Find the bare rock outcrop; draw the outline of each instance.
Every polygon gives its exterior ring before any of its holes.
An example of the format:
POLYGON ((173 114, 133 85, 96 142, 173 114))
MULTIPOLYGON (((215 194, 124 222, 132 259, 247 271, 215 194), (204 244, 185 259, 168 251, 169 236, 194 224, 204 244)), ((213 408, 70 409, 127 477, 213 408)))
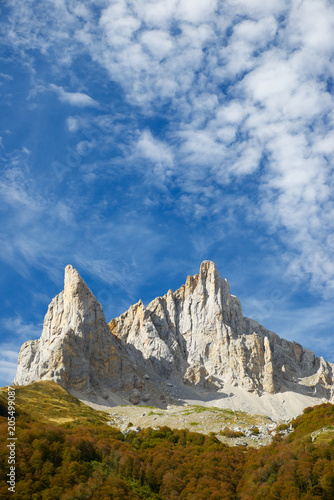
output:
POLYGON ((133 389, 136 373, 116 339, 112 336, 106 322, 102 307, 75 269, 70 265, 65 268, 64 290, 52 300, 44 320, 43 330, 40 339, 26 342, 22 347, 19 356, 17 373, 14 381, 15 385, 24 385, 37 380, 53 380, 68 389, 79 391, 101 391, 103 386, 107 385, 116 391, 123 389, 127 384, 129 389, 133 389))
POLYGON ((214 263, 210 261, 203 261, 199 274, 187 278, 185 285, 174 292, 170 290, 162 297, 156 298, 145 308, 141 301, 132 307, 118 318, 112 320, 109 325, 111 332, 125 345, 134 347, 133 354, 133 362, 140 362, 136 357, 139 353, 163 378, 181 380, 186 383, 215 390, 226 383, 241 387, 248 391, 258 393, 267 392, 273 394, 278 391, 289 390, 301 392, 308 395, 312 394, 329 399, 332 395, 333 378, 333 365, 318 357, 298 344, 284 340, 273 332, 267 330, 255 321, 243 316, 240 302, 235 296, 231 295, 228 281, 221 278, 214 263))

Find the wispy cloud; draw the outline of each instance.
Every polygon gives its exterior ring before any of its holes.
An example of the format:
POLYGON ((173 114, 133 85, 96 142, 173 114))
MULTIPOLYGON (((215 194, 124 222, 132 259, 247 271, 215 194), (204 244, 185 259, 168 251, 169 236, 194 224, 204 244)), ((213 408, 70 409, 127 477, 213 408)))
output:
POLYGON ((13 381, 16 375, 17 363, 19 352, 16 345, 8 343, 0 343, 0 386, 10 385, 13 381))
POLYGON ((3 319, 2 324, 3 328, 4 328, 13 335, 19 337, 23 341, 38 338, 40 337, 42 330, 42 324, 36 325, 31 323, 27 323, 19 316, 17 316, 13 318, 7 318, 3 319))
POLYGON ((62 87, 54 84, 50 84, 49 87, 52 90, 57 93, 60 101, 77 107, 97 107, 100 105, 96 101, 86 94, 79 92, 69 92, 65 91, 62 87))
POLYGON ((0 73, 0 79, 6 80, 8 81, 12 81, 13 79, 14 78, 10 75, 4 73, 0 73))

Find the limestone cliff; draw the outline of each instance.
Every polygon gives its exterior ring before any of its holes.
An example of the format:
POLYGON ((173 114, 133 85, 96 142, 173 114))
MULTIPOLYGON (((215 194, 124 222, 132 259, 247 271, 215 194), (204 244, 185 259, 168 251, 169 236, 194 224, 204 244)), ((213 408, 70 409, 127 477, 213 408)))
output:
POLYGON ((257 322, 243 316, 239 300, 231 294, 228 281, 221 278, 214 263, 210 261, 203 261, 199 274, 187 278, 186 284, 175 292, 170 289, 165 296, 156 298, 145 308, 141 301, 109 324, 112 333, 120 339, 124 345, 135 347, 133 360, 138 353, 146 359, 162 377, 172 380, 181 378, 185 384, 216 388, 223 387, 224 382, 244 388, 249 391, 274 393, 281 390, 293 390, 328 398, 332 396, 333 372, 333 365, 296 343, 284 340, 274 333, 265 329, 257 322))
POLYGON ((243 316, 239 300, 231 294, 228 281, 221 278, 214 263, 209 261, 203 261, 199 274, 187 278, 185 285, 176 291, 169 290, 167 294, 152 301, 147 307, 140 301, 119 317, 114 319, 107 325, 101 306, 75 269, 68 265, 65 270, 64 291, 52 300, 45 318, 41 339, 24 343, 20 353, 15 384, 27 384, 35 380, 50 379, 73 391, 103 395, 107 399, 113 392, 135 403, 144 402, 168 401, 173 396, 171 387, 200 392, 223 392, 225 384, 258 394, 291 391, 301 394, 329 399, 333 396, 334 366, 296 343, 287 341, 250 319, 243 316))
POLYGON ((52 300, 44 320, 43 330, 40 339, 26 342, 22 347, 19 356, 17 373, 13 384, 23 385, 39 380, 53 380, 68 389, 83 391, 101 390, 104 381, 108 380, 110 386, 116 391, 122 389, 122 384, 126 378, 135 377, 134 369, 128 361, 118 341, 112 336, 106 322, 102 307, 75 269, 70 265, 65 268, 64 290, 52 300))

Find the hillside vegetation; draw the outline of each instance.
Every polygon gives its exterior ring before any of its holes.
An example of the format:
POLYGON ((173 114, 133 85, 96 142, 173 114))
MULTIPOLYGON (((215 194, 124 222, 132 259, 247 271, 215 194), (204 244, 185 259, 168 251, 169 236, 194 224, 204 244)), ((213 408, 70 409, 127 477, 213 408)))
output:
MULTIPOLYGON (((98 423, 96 422, 105 423, 108 421, 108 416, 105 412, 96 410, 86 405, 56 383, 52 381, 40 381, 24 386, 15 387, 16 396, 15 397, 17 411, 28 415, 33 419, 37 421, 61 424, 69 422, 76 422, 77 424, 98 423)), ((0 391, 0 404, 4 405, 7 397, 7 389, 3 387, 0 391)))
MULTIPOLYGON (((0 416, 0 470, 0 498, 47 500, 97 499, 101 500, 164 499, 210 500, 231 499, 239 500, 278 499, 332 500, 334 496, 334 407, 328 403, 306 409, 303 415, 292 422, 293 432, 283 439, 278 432, 272 444, 258 450, 241 447, 229 447, 222 443, 214 436, 205 435, 183 429, 173 430, 167 427, 143 430, 139 433, 131 432, 125 435, 113 427, 106 425, 103 414, 85 406, 63 390, 49 383, 39 383, 25 388, 17 388, 18 423, 16 433, 16 493, 9 492, 5 477, 8 471, 7 420, 5 416, 0 416), (56 404, 57 424, 53 422, 52 404, 56 404), (26 391, 26 403, 22 391, 26 391), (38 407, 43 400, 45 406, 38 407), (76 413, 71 416, 67 411, 76 413)), ((0 401, 1 415, 6 411, 5 390, 0 401)))

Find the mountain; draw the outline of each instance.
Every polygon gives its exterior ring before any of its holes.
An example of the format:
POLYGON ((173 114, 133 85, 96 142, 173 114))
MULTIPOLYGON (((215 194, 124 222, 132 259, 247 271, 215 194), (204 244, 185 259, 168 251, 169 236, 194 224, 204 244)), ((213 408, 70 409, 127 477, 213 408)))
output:
POLYGON ((107 406, 131 402, 165 406, 170 403, 197 402, 274 416, 289 417, 296 415, 305 407, 333 399, 334 366, 299 344, 282 339, 253 320, 243 316, 239 300, 231 294, 228 281, 221 278, 214 263, 206 260, 201 265, 199 274, 189 276, 180 289, 153 300, 146 308, 141 300, 107 325, 102 307, 73 266, 67 266, 65 270, 64 290, 52 300, 45 318, 41 339, 26 342, 21 349, 14 385, 24 385, 41 380, 53 380, 83 400, 107 406))

